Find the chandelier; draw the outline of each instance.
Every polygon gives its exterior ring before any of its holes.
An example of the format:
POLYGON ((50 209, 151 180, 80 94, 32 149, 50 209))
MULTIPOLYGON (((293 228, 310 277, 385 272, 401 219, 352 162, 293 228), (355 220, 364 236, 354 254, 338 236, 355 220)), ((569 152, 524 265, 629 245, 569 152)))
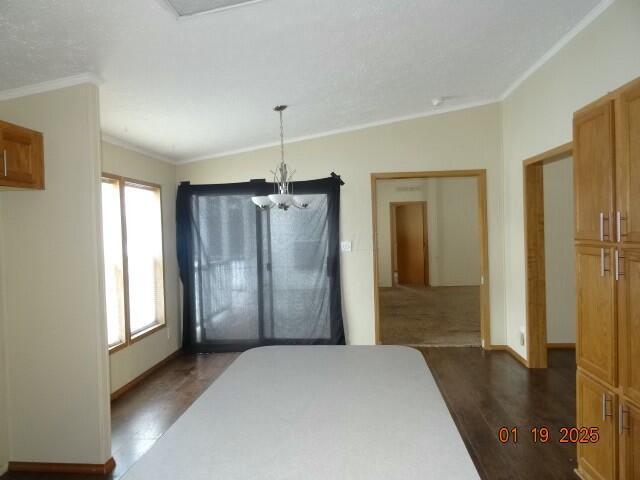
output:
POLYGON ((291 182, 296 170, 289 172, 289 166, 284 162, 284 140, 283 117, 283 111, 288 107, 285 105, 274 107, 274 111, 279 112, 280 124, 280 130, 281 162, 275 171, 271 170, 274 180, 274 193, 267 196, 255 196, 251 198, 252 202, 260 209, 269 209, 276 206, 280 209, 287 210, 292 206, 301 209, 307 208, 309 203, 300 196, 293 195, 291 182))

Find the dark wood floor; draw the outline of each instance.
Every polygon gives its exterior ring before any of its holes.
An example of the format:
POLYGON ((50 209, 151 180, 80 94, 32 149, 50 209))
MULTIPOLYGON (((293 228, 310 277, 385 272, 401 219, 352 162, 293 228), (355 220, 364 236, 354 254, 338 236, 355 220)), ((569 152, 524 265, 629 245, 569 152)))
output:
POLYGON ((497 351, 486 352, 479 348, 427 348, 421 350, 430 367, 468 449, 482 478, 488 480, 531 480, 578 479, 573 470, 576 466, 576 450, 574 445, 558 443, 560 427, 575 425, 575 354, 573 350, 550 350, 549 355, 549 369, 528 370, 512 358, 507 352, 497 351), (519 427, 518 443, 503 445, 498 441, 498 431, 502 426, 510 428, 519 427), (532 426, 547 427, 551 433, 552 440, 546 444, 534 444, 530 431, 532 426))
MULTIPOLYGON (((485 352, 478 348, 426 348, 422 351, 437 381, 469 451, 483 480, 534 480, 574 479, 575 446, 559 444, 557 432, 561 426, 574 425, 575 371, 573 351, 551 351, 550 368, 546 370, 527 370, 505 352, 485 352), (546 426, 555 434, 552 443, 534 446, 528 434, 531 425, 546 426), (519 444, 502 446, 498 440, 498 431, 501 426, 521 428, 519 444)), ((112 405, 113 452, 118 466, 113 474, 106 476, 6 474, 0 480, 110 480, 117 479, 151 447, 155 441, 222 372, 236 358, 237 354, 183 355, 148 378, 140 385, 112 405)))

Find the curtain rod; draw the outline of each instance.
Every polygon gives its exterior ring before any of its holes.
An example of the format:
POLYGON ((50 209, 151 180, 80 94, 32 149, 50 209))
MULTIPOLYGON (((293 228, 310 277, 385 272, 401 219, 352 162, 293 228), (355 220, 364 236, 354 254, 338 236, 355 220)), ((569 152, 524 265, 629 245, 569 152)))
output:
MULTIPOLYGON (((338 175, 334 172, 332 171, 329 176, 337 180, 338 180, 341 186, 345 185, 345 182, 341 179, 340 175, 338 175)), ((256 182, 262 183, 266 182, 266 179, 250 179, 250 183, 258 183, 256 182)), ((190 185, 190 181, 183 181, 179 183, 181 184, 179 185, 190 185)))
MULTIPOLYGON (((341 186, 345 185, 345 183, 341 178, 341 177, 334 172, 333 171, 330 173, 330 177, 335 179, 338 180, 341 186)), ((252 179, 249 181, 253 183, 256 182, 266 182, 266 179, 252 179)))
POLYGON ((345 183, 341 178, 341 177, 334 172, 332 171, 330 174, 331 177, 338 180, 341 186, 345 185, 345 183))

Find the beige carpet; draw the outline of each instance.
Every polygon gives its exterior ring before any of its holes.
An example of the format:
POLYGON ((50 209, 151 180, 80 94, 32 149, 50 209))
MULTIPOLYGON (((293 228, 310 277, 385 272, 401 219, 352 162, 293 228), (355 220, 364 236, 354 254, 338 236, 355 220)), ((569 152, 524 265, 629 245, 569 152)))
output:
POLYGON ((479 346, 481 342, 480 333, 480 290, 479 286, 459 287, 435 287, 431 288, 400 286, 392 288, 379 288, 381 339, 383 344, 439 346, 479 346))

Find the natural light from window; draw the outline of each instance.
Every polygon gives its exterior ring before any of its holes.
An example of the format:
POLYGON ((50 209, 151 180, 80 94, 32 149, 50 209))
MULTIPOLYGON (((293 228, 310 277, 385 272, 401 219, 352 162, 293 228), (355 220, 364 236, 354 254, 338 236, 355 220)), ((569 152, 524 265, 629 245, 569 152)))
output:
POLYGON ((106 174, 102 179, 102 216, 104 255, 104 270, 108 344, 111 351, 122 348, 163 326, 165 322, 161 190, 159 186, 106 174))
POLYGON ((120 181, 103 177, 102 186, 102 217, 104 252, 104 265, 105 287, 108 339, 108 345, 113 346, 125 342, 125 319, 123 263, 121 219, 120 190, 120 181))
POLYGON ((163 253, 162 248, 161 205, 159 189, 133 183, 125 182, 125 201, 126 235, 128 263, 130 329, 132 336, 156 324, 164 323, 163 253))

